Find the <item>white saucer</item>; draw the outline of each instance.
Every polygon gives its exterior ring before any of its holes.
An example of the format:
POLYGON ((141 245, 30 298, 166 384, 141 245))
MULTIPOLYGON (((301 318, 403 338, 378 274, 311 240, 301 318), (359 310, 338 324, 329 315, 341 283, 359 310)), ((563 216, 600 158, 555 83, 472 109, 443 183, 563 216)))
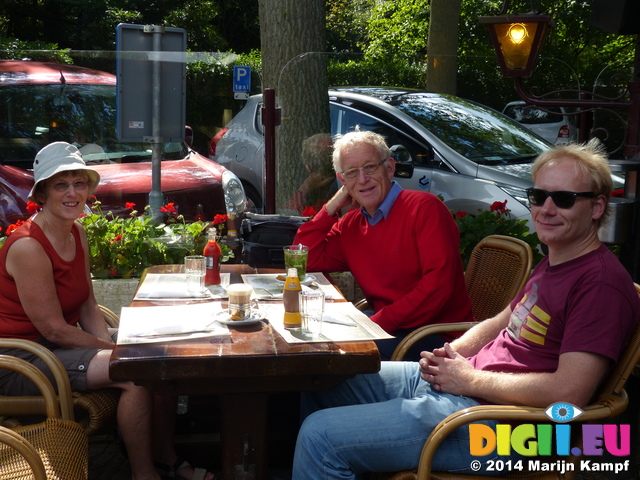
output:
POLYGON ((254 324, 259 322, 266 318, 265 313, 258 309, 252 309, 251 316, 249 319, 237 321, 231 319, 228 310, 222 310, 214 314, 214 319, 220 323, 227 325, 244 326, 254 324))
MULTIPOLYGON (((309 286, 310 285, 317 280, 315 276, 308 274, 306 274, 304 279, 300 282, 303 285, 309 286)), ((280 284, 284 285, 284 281, 277 279, 277 280, 280 284)))

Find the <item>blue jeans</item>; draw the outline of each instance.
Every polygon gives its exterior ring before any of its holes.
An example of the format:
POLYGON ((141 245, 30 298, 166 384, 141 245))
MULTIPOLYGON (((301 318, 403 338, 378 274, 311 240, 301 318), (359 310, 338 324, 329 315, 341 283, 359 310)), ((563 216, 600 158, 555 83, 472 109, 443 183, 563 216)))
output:
MULTIPOLYGON (((303 394, 301 410, 304 420, 298 436, 293 465, 293 480, 316 479, 353 479, 365 472, 392 472, 416 468, 425 440, 440 421, 455 412, 479 404, 471 398, 440 393, 431 389, 430 385, 421 379, 417 362, 383 362, 380 373, 356 376, 330 391, 303 394)), ((434 457, 433 471, 457 471, 471 473, 470 464, 472 460, 487 461, 487 457, 472 457, 469 452, 468 428, 459 429, 442 442, 434 457)), ((496 422, 486 422, 493 428, 496 422)))

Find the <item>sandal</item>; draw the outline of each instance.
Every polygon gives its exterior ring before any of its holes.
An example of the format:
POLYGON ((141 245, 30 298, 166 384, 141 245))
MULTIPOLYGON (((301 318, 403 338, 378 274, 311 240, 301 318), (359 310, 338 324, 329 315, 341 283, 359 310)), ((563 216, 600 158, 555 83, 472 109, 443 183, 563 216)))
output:
MULTIPOLYGON (((159 462, 155 463, 156 468, 163 477, 169 479, 188 480, 188 478, 180 474, 179 471, 186 468, 190 468, 193 469, 193 475, 190 480, 205 480, 206 475, 209 473, 206 469, 194 467, 188 462, 179 457, 173 465, 164 464, 159 462)), ((215 479, 215 475, 211 478, 215 479)))

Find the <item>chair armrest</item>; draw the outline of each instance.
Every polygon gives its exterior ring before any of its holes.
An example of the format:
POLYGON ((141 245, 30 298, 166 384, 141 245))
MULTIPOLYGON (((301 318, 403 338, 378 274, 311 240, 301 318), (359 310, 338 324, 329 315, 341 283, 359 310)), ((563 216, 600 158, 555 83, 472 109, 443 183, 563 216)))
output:
MULTIPOLYGON (((429 480, 431 475, 431 469, 433 458, 438 447, 447 436, 455 430, 467 424, 484 420, 497 420, 516 421, 524 423, 543 422, 548 422, 549 419, 545 412, 546 408, 509 405, 481 405, 464 409, 450 415, 438 424, 426 441, 422 451, 418 467, 416 480, 429 480)), ((584 413, 575 422, 580 423, 609 418, 613 417, 623 412, 628 404, 628 396, 623 389, 620 396, 610 396, 584 408, 584 413)))
POLYGON ((54 389, 50 382, 41 370, 24 360, 8 355, 0 355, 0 368, 9 369, 24 375, 32 381, 40 391, 45 400, 46 415, 50 418, 61 418, 60 407, 58 398, 54 389))
POLYGON ((416 342, 425 337, 434 334, 449 332, 463 332, 468 330, 477 324, 479 322, 459 322, 457 323, 435 324, 426 325, 411 332, 400 342, 394 351, 391 358, 392 361, 401 361, 416 342))
POLYGON ((118 328, 120 319, 118 315, 110 309, 102 305, 99 305, 100 310, 104 317, 105 321, 110 328, 118 328))
MULTIPOLYGON (((4 444, 8 447, 16 451, 29 465, 32 471, 32 477, 36 480, 46 480, 47 478, 45 467, 41 458, 32 444, 27 441, 24 437, 8 428, 0 426, 0 443, 4 444)), ((29 475, 26 471, 25 475, 29 475)))
POLYGON ((23 339, 18 339, 2 338, 0 341, 0 348, 12 348, 25 350, 39 357, 47 364, 53 375, 57 385, 58 394, 60 399, 60 407, 62 419, 74 420, 73 406, 73 402, 70 383, 66 370, 60 361, 50 350, 35 342, 23 339))

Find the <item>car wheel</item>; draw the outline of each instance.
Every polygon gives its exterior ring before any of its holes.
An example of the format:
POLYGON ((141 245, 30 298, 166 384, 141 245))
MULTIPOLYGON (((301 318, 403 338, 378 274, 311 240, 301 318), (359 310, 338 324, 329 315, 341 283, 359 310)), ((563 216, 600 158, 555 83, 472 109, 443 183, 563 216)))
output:
POLYGON ((261 196, 254 187, 247 183, 243 182, 243 186, 247 200, 247 211, 254 213, 264 213, 264 205, 261 196))

